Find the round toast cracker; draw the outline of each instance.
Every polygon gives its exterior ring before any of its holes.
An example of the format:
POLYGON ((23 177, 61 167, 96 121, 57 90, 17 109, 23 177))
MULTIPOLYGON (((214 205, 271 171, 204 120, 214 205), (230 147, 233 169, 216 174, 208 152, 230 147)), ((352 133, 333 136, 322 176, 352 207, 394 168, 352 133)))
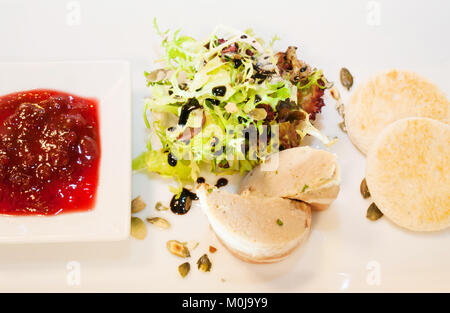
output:
POLYGON ((410 117, 426 117, 442 121, 446 123, 450 123, 450 103, 443 92, 435 85, 424 78, 412 72, 400 70, 392 70, 379 74, 357 88, 351 97, 349 102, 345 107, 345 123, 349 137, 355 146, 364 154, 366 154, 379 133, 387 126, 393 122, 400 119, 410 117))
POLYGON ((368 153, 366 173, 366 180, 373 200, 386 217, 396 224, 407 229, 415 231, 437 231, 450 227, 450 125, 429 118, 408 118, 394 122, 383 130, 377 138, 368 153))

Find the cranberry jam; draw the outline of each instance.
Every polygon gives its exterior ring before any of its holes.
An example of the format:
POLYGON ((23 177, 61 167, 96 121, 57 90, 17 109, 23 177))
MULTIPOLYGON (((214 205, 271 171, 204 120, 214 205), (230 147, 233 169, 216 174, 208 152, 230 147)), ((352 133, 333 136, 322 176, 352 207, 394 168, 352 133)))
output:
POLYGON ((15 215, 55 215, 61 213, 90 210, 94 207, 99 174, 100 148, 98 105, 96 100, 83 98, 73 95, 52 90, 32 90, 7 95, 0 98, 0 214, 15 215))

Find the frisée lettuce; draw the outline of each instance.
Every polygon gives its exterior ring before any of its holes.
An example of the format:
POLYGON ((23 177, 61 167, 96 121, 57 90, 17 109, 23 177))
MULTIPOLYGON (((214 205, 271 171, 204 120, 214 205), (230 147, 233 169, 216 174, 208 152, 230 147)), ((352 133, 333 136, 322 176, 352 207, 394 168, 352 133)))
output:
POLYGON ((159 139, 161 147, 156 149, 149 139, 146 151, 133 161, 133 170, 146 170, 175 178, 178 182, 193 181, 197 178, 202 163, 208 165, 211 172, 219 174, 245 173, 264 161, 272 153, 299 145, 305 136, 310 135, 317 137, 326 145, 331 144, 330 140, 319 132, 311 123, 323 105, 323 90, 331 86, 320 70, 314 69, 297 59, 292 46, 285 52, 274 53, 271 48, 277 37, 267 45, 260 39, 255 38, 250 30, 244 32, 224 26, 218 26, 206 39, 199 41, 189 36, 181 35, 179 30, 172 33, 160 30, 155 21, 155 29, 162 39, 163 56, 158 62, 161 68, 145 73, 151 96, 145 100, 144 118, 146 125, 159 139))

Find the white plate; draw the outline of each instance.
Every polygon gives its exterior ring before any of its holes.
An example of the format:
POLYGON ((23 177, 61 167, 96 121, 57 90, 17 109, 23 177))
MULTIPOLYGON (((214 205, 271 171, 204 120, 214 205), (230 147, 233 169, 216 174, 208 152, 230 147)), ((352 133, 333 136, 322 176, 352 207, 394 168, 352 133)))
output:
POLYGON ((0 95, 34 89, 52 89, 69 93, 88 98, 96 98, 99 103, 100 140, 102 153, 100 161, 99 180, 96 201, 94 208, 86 212, 68 213, 55 216, 8 216, 0 215, 0 242, 9 243, 77 241, 105 241, 125 239, 129 235, 131 175, 130 165, 131 159, 131 91, 129 63, 125 62, 57 62, 53 63, 0 63, 0 95))
MULTIPOLYGON (((450 232, 423 234, 404 231, 383 218, 375 223, 364 218, 370 202, 359 195, 359 184, 364 175, 365 160, 336 125, 339 120, 332 99, 326 98, 327 105, 319 122, 325 134, 339 137, 339 142, 331 150, 337 153, 342 170, 342 190, 337 200, 327 211, 314 214, 312 233, 306 245, 283 262, 271 265, 254 265, 241 262, 232 256, 216 241, 203 214, 195 206, 186 216, 176 216, 168 212, 158 214, 152 209, 157 201, 169 202, 171 195, 167 186, 173 182, 152 175, 138 174, 133 176, 133 196, 141 194, 149 207, 139 217, 161 215, 172 223, 172 229, 162 230, 149 226, 146 241, 128 240, 115 243, 92 243, 13 245, 0 245, 0 291, 79 291, 228 292, 395 291, 450 291, 450 232), (192 253, 190 275, 182 280, 176 267, 185 261, 169 254, 164 243, 170 239, 197 240, 201 243, 192 253), (210 256, 214 266, 210 273, 200 273, 194 264, 211 244, 219 250, 210 256)), ((154 61, 158 59, 159 41, 152 28, 153 16, 157 17, 161 28, 181 29, 183 34, 203 38, 219 23, 242 29, 252 27, 258 35, 268 40, 275 34, 283 39, 274 47, 283 50, 289 45, 298 45, 301 58, 323 69, 327 77, 339 85, 339 69, 344 66, 352 72, 356 84, 379 70, 396 67, 414 70, 432 79, 449 95, 448 74, 450 70, 450 42, 443 36, 450 27, 450 1, 335 1, 331 0, 317 1, 266 0, 254 1, 231 0, 227 1, 110 1, 106 4, 98 1, 70 1, 70 6, 61 5, 60 1, 16 1, 0 1, 1 61, 89 59, 126 59, 131 61, 133 80, 133 156, 144 150, 147 134, 142 118, 143 98, 148 96, 143 71, 155 68, 154 61)), ((349 94, 340 88, 345 101, 349 94)))

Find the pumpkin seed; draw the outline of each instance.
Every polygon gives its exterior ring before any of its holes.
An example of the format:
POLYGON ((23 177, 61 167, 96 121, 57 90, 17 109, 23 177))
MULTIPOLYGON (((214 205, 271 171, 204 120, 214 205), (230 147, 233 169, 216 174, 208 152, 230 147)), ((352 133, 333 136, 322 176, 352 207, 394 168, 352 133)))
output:
POLYGON ((167 248, 171 254, 184 258, 190 257, 190 252, 186 245, 176 240, 171 240, 166 243, 167 248))
POLYGON ((137 217, 132 217, 131 220, 131 226, 130 235, 135 238, 139 240, 142 240, 146 238, 147 232, 146 223, 145 225, 144 221, 137 217))
POLYGON ((345 116, 344 103, 342 102, 340 94, 337 88, 335 87, 333 87, 330 91, 331 96, 336 100, 336 103, 335 107, 338 113, 343 119, 343 121, 339 123, 338 124, 339 128, 345 133, 347 132, 345 122, 345 116))
POLYGON ((267 116, 267 112, 265 109, 261 108, 256 108, 252 110, 248 113, 248 116, 252 118, 252 119, 257 121, 262 120, 264 120, 267 116))
POLYGON ((330 93, 333 98, 337 101, 339 101, 341 99, 340 94, 337 88, 336 87, 335 85, 334 87, 330 89, 330 93))
POLYGON ((155 206, 155 209, 158 211, 167 211, 168 209, 168 207, 164 206, 161 202, 157 202, 155 206))
POLYGON ((146 77, 148 82, 159 82, 164 80, 168 78, 172 75, 173 71, 165 69, 158 69, 146 74, 146 77))
POLYGON ((141 211, 146 207, 146 204, 143 200, 142 202, 141 196, 138 196, 132 200, 131 205, 131 212, 133 213, 137 213, 141 211))
POLYGON ((378 220, 380 218, 384 215, 383 214, 378 208, 375 203, 372 203, 367 210, 366 216, 369 220, 374 221, 378 220))
POLYGON ((201 256, 197 262, 197 265, 199 270, 205 272, 210 272, 212 265, 211 260, 210 262, 209 258, 207 254, 203 254, 205 255, 201 256))
POLYGON ((178 270, 180 274, 183 278, 187 276, 187 275, 190 271, 190 263, 188 262, 186 262, 178 266, 178 270))
POLYGON ((335 107, 339 115, 343 118, 345 118, 345 112, 344 103, 341 100, 337 101, 337 102, 335 107))
POLYGON ((147 218, 146 220, 150 223, 161 228, 167 229, 171 227, 170 223, 165 219, 163 218, 157 217, 153 217, 151 218, 147 218))
POLYGON ((349 91, 353 84, 353 77, 348 69, 344 68, 342 68, 340 72, 340 76, 341 84, 349 91))
POLYGON ((371 196, 366 182, 366 179, 364 178, 361 183, 360 186, 360 192, 363 198, 365 199, 370 197, 371 196))
POLYGON ((343 131, 344 133, 348 133, 347 132, 345 121, 343 121, 338 124, 338 125, 342 132, 343 131))

